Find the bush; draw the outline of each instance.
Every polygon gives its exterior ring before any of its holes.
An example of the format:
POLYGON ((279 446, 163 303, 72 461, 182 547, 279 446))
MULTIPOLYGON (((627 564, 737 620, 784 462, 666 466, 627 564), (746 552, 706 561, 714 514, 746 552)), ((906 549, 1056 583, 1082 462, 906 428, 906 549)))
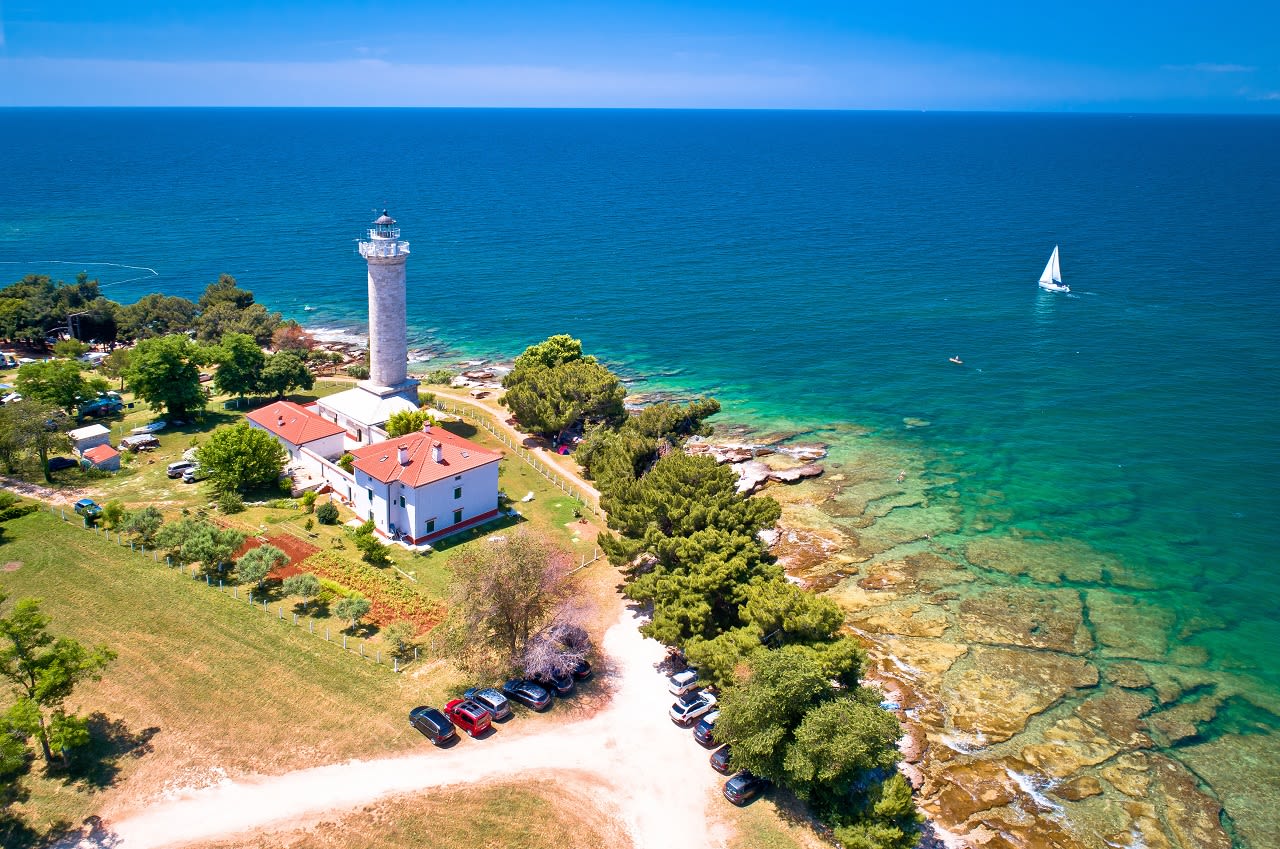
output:
POLYGON ((227 491, 218 496, 218 508, 225 514, 230 515, 242 512, 246 509, 243 501, 237 493, 233 491, 227 491))
POLYGON ((360 380, 365 380, 369 378, 369 370, 368 366, 361 364, 353 364, 346 367, 345 371, 350 376, 360 380))
POLYGON ((391 654, 395 657, 402 660, 412 656, 414 648, 414 628, 411 623, 403 621, 396 621, 382 629, 381 634, 391 654))
POLYGON ((437 398, 435 394, 431 392, 420 391, 418 395, 418 401, 419 407, 425 407, 437 405, 437 398))
POLYGON ((355 458, 353 454, 347 452, 342 455, 337 462, 337 464, 341 469, 349 474, 353 473, 354 464, 355 458))
POLYGON ((338 507, 331 502, 325 502, 316 509, 315 514, 316 519, 320 524, 331 525, 337 524, 340 515, 338 507))
POLYGON ((314 512, 315 502, 317 498, 317 493, 313 490, 309 490, 302 495, 301 501, 303 509, 308 513, 314 512))
POLYGON ((292 496, 293 488, 293 478, 289 476, 286 476, 279 479, 278 485, 281 492, 288 496, 292 496))
POLYGON ((309 532, 313 530, 315 523, 314 519, 312 517, 308 516, 304 523, 304 529, 309 532))
POLYGON ((424 383, 438 385, 446 385, 450 384, 455 374, 452 370, 441 368, 430 371, 421 378, 424 383))

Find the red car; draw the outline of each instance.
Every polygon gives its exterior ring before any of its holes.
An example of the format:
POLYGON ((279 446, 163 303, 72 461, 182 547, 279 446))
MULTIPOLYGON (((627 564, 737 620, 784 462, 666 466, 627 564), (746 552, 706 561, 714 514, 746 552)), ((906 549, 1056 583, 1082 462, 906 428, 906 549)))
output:
POLYGON ((473 738, 490 728, 492 720, 491 713, 477 702, 467 699, 456 699, 451 701, 445 706, 444 713, 458 727, 465 731, 473 738))

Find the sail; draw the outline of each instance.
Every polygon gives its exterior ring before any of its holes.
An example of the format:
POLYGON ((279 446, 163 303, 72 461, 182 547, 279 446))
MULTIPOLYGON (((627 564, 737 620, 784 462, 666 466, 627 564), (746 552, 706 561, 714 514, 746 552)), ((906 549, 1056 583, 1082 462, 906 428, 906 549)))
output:
POLYGON ((1039 282, 1042 284, 1049 283, 1061 283, 1061 275, 1059 261, 1059 250, 1057 245, 1055 248, 1043 272, 1039 282))

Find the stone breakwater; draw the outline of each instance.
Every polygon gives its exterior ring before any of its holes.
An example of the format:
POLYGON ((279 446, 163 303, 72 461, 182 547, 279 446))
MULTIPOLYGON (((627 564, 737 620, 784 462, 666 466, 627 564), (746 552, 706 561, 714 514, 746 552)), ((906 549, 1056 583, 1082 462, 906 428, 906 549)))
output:
MULTIPOLYGON (((951 846, 1048 849, 1270 846, 1280 826, 1272 796, 1280 781, 1280 703, 1247 675, 1206 665, 1206 652, 1186 639, 1214 622, 1183 621, 1161 604, 1146 581, 1119 562, 1080 543, 1002 528, 1001 494, 992 492, 981 515, 965 514, 955 493, 959 482, 942 466, 920 471, 919 460, 881 446, 824 458, 825 476, 791 487, 768 487, 784 508, 781 526, 763 536, 793 580, 829 595, 846 610, 848 627, 865 641, 869 655, 868 680, 881 686, 903 722, 902 766, 938 836, 951 846)), ((690 447, 736 466, 807 464, 818 457, 787 455, 788 435, 747 440, 740 433, 690 447)))

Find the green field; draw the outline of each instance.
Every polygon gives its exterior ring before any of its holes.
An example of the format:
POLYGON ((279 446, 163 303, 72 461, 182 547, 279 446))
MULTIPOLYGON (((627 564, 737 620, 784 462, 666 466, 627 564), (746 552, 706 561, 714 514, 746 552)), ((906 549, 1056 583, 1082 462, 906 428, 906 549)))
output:
POLYGON ((89 644, 106 644, 120 654, 100 682, 83 685, 74 695, 74 707, 87 712, 102 706, 106 715, 98 724, 111 739, 97 745, 106 762, 88 766, 85 778, 69 781, 41 778, 39 766, 23 781, 32 797, 16 809, 29 822, 46 831, 58 822, 78 823, 99 806, 103 781, 92 776, 110 775, 117 782, 142 769, 167 778, 189 772, 194 776, 214 765, 228 771, 276 771, 360 755, 390 754, 422 745, 403 717, 414 704, 439 701, 453 681, 444 667, 422 668, 427 674, 399 675, 215 590, 43 511, 8 523, 0 552, 6 571, 0 572, 0 585, 11 598, 42 597, 54 631, 89 644), (148 755, 139 760, 128 753, 141 747, 148 755))

